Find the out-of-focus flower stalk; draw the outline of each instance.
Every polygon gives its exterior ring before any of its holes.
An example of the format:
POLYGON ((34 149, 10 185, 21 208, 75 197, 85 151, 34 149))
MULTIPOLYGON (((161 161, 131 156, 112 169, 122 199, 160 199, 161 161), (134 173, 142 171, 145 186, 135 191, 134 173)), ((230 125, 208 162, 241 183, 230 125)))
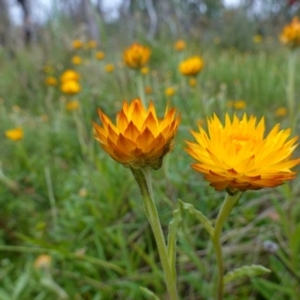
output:
POLYGON ((19 188, 16 182, 6 176, 3 171, 1 167, 1 162, 0 165, 0 181, 7 186, 8 189, 15 193, 17 193, 19 192, 19 188))
POLYGON ((299 53, 294 49, 289 50, 288 61, 288 66, 287 87, 287 103, 289 112, 290 124, 291 128, 294 128, 293 124, 294 125, 296 121, 297 116, 295 113, 295 108, 296 110, 295 103, 295 81, 296 61, 297 55, 295 54, 299 53))
POLYGON ((87 141, 87 135, 85 126, 83 121, 84 119, 82 110, 80 105, 78 110, 73 110, 72 112, 74 121, 76 125, 78 137, 79 142, 81 147, 82 153, 84 155, 88 155, 89 151, 89 149, 87 141))
POLYGON ((137 77, 137 84, 138 94, 140 98, 143 105, 144 106, 146 106, 146 99, 145 94, 144 81, 143 74, 140 72, 138 72, 137 77))

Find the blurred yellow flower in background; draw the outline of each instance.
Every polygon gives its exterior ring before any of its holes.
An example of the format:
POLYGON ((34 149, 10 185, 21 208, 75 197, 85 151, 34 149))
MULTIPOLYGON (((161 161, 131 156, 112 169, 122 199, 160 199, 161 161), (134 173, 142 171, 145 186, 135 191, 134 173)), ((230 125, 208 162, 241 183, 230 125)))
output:
POLYGON ((173 148, 175 135, 180 121, 180 115, 176 115, 176 110, 167 108, 163 119, 157 118, 155 108, 151 100, 148 110, 143 106, 140 99, 135 99, 129 104, 124 101, 122 109, 117 115, 115 126, 108 117, 99 109, 98 113, 102 123, 102 127, 95 123, 93 125, 96 133, 94 138, 99 142, 101 147, 115 160, 125 166, 137 169, 146 167, 150 167, 154 169, 159 169, 162 164, 163 157, 173 148))
POLYGON ((93 49, 97 47, 97 42, 95 40, 91 40, 86 43, 86 47, 89 49, 93 49))
POLYGON ((44 269, 48 269, 50 267, 52 259, 50 255, 46 254, 42 254, 38 256, 34 262, 34 268, 37 270, 44 269))
POLYGON ((78 49, 82 48, 83 44, 83 42, 81 40, 77 39, 78 40, 73 40, 72 45, 72 46, 74 49, 78 49))
POLYGON ((23 129, 19 127, 5 131, 5 136, 9 139, 13 141, 18 141, 22 139, 23 139, 24 135, 23 129))
POLYGON ((195 87, 197 84, 197 82, 196 78, 190 78, 188 84, 190 85, 188 86, 195 87))
POLYGON ((204 62, 202 58, 199 56, 194 56, 182 61, 179 65, 179 69, 181 73, 182 74, 186 76, 195 76, 202 70, 204 66, 204 62))
POLYGON ((135 69, 139 69, 145 66, 148 62, 151 54, 151 50, 147 47, 134 42, 131 46, 124 50, 123 56, 123 60, 126 65, 131 68, 135 69))
POLYGON ((288 112, 287 108, 283 107, 280 107, 276 109, 275 112, 275 116, 280 117, 286 116, 288 112))
POLYGON ((80 65, 82 62, 82 60, 80 56, 73 56, 71 60, 72 64, 76 65, 80 65))
POLYGON ((49 76, 50 77, 46 77, 45 82, 46 85, 51 86, 56 86, 58 83, 57 79, 55 77, 49 76))
POLYGON ((300 46, 300 23, 298 17, 294 17, 291 22, 291 23, 285 26, 282 31, 280 36, 279 37, 280 41, 285 45, 291 48, 295 48, 300 46))
POLYGON ((60 78, 61 82, 70 81, 79 81, 80 77, 79 73, 75 72, 77 71, 71 70, 67 70, 65 71, 64 71, 60 78))
POLYGON ((246 101, 242 100, 230 100, 226 102, 226 106, 229 108, 235 108, 236 110, 240 110, 245 108, 247 105, 246 101))
POLYGON ((143 75, 147 75, 149 72, 149 68, 147 67, 143 67, 142 69, 141 67, 141 72, 143 75))
POLYGON ((70 95, 74 95, 80 92, 81 90, 80 84, 77 81, 73 80, 68 80, 70 81, 66 81, 62 82, 61 87, 61 91, 65 94, 70 95))
POLYGON ((103 60, 105 56, 104 52, 100 51, 97 51, 95 54, 96 59, 99 60, 103 60))
POLYGON ((149 94, 153 94, 151 93, 153 92, 151 87, 150 86, 146 86, 145 89, 145 93, 149 95, 149 94))
POLYGON ((297 145, 295 145, 298 137, 287 140, 291 133, 291 129, 281 130, 278 123, 265 138, 264 136, 265 128, 264 118, 263 117, 257 125, 256 117, 252 116, 248 118, 245 113, 241 120, 236 116, 231 120, 228 114, 225 115, 225 125, 222 124, 216 115, 207 119, 208 133, 199 125, 199 132, 190 131, 196 140, 196 143, 187 142, 186 152, 192 156, 197 162, 191 165, 193 169, 204 174, 204 178, 218 191, 226 189, 230 192, 250 190, 255 190, 270 187, 275 187, 282 184, 286 181, 295 178, 296 173, 291 171, 290 169, 300 163, 300 159, 291 160, 291 156, 297 145))
POLYGON ((245 108, 247 104, 246 105, 246 101, 242 100, 238 100, 234 101, 233 105, 235 109, 240 110, 245 108))
POLYGON ((256 35, 254 35, 252 39, 255 44, 258 44, 262 42, 263 40, 263 36, 258 34, 256 35))
POLYGON ((177 40, 174 45, 174 49, 177 51, 181 51, 185 49, 186 48, 186 44, 185 41, 180 39, 181 40, 177 40))
POLYGON ((79 104, 78 100, 71 100, 66 103, 66 108, 68 111, 72 111, 80 109, 79 108, 79 104))
POLYGON ((175 96, 173 95, 177 92, 176 91, 174 87, 167 87, 165 90, 165 95, 169 97, 175 96))
POLYGON ((105 71, 108 73, 112 73, 113 72, 115 68, 113 64, 107 64, 105 67, 105 71))

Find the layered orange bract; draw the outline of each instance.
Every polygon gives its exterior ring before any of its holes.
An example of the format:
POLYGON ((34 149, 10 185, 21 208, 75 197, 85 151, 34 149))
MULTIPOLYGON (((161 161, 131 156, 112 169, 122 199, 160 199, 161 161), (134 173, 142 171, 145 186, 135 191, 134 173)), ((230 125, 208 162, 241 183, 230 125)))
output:
POLYGON ((182 61, 179 65, 179 69, 181 73, 182 74, 186 76, 195 76, 202 70, 204 66, 204 62, 200 56, 194 56, 182 61))
POLYGON ((123 60, 126 65, 131 68, 135 69, 139 69, 145 66, 148 62, 151 54, 151 50, 147 47, 139 44, 138 43, 134 43, 128 48, 124 50, 123 56, 123 60))
POLYGON ((117 115, 115 126, 111 121, 99 108, 98 113, 103 126, 93 123, 95 131, 95 137, 102 147, 113 159, 127 167, 139 169, 139 168, 150 167, 157 170, 161 167, 163 158, 173 147, 173 142, 180 120, 180 115, 176 115, 175 108, 167 109, 163 119, 157 119, 156 112, 153 104, 151 101, 147 111, 143 106, 140 99, 135 99, 129 104, 124 101, 122 109, 117 115))
POLYGON ((232 121, 227 113, 224 127, 216 115, 208 119, 208 135, 200 125, 199 132, 191 131, 197 142, 197 143, 187 142, 187 146, 186 150, 197 162, 192 164, 192 168, 204 174, 204 178, 217 190, 239 191, 252 190, 277 186, 295 177, 296 173, 291 171, 290 169, 300 163, 300 159, 291 159, 291 155, 296 147, 295 143, 299 137, 288 140, 291 130, 281 130, 277 124, 265 138, 264 136, 265 126, 263 117, 257 125, 255 116, 248 117, 245 113, 241 120, 235 115, 232 121))
POLYGON ((19 127, 17 128, 16 128, 5 131, 5 136, 9 139, 13 141, 18 141, 23 139, 24 135, 23 129, 19 127))
POLYGON ((292 48, 295 48, 300 46, 300 23, 298 17, 294 17, 291 23, 285 26, 279 38, 282 43, 292 48))

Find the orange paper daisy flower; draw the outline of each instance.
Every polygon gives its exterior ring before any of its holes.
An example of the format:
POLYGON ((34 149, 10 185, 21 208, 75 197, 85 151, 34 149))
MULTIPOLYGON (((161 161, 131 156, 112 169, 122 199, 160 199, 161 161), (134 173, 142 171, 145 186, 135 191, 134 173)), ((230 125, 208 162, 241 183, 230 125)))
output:
POLYGON ((9 139, 13 141, 18 141, 23 139, 24 135, 23 129, 19 127, 17 128, 16 128, 5 131, 5 136, 9 139))
POLYGON ((227 113, 224 127, 216 115, 207 120, 209 134, 199 125, 199 132, 191 131, 197 142, 197 143, 187 142, 187 148, 185 149, 197 162, 192 164, 192 168, 204 174, 204 178, 218 191, 226 189, 230 192, 237 190, 241 191, 258 189, 278 186, 288 180, 295 178, 296 173, 291 171, 290 169, 300 163, 300 158, 291 160, 291 155, 296 147, 295 143, 299 137, 288 140, 291 130, 289 129, 280 131, 279 124, 274 127, 268 135, 264 137, 265 126, 263 117, 257 125, 255 116, 248 117, 245 113, 241 120, 236 116, 234 116, 232 122, 227 113))
POLYGON ((300 46, 300 23, 298 17, 294 17, 291 23, 287 25, 283 28, 282 32, 279 38, 282 43, 292 48, 295 48, 300 46))
POLYGON ((161 167, 163 158, 173 147, 173 142, 180 120, 180 115, 176 115, 175 109, 166 110, 164 118, 161 120, 157 118, 155 108, 151 101, 148 110, 145 109, 139 99, 135 99, 129 104, 124 101, 122 109, 117 115, 115 126, 108 117, 99 109, 98 113, 103 125, 102 127, 95 123, 93 123, 95 131, 95 137, 102 147, 113 159, 127 167, 138 169, 146 167, 150 167, 157 170, 161 167))
POLYGON ((145 66, 148 62, 151 54, 151 50, 147 47, 139 44, 138 43, 134 43, 128 48, 124 51, 123 58, 124 63, 129 67, 135 69, 139 69, 145 66))
POLYGON ((182 75, 189 76, 195 76, 202 70, 204 66, 204 62, 202 58, 199 56, 194 56, 182 61, 179 65, 179 71, 180 71, 182 75))

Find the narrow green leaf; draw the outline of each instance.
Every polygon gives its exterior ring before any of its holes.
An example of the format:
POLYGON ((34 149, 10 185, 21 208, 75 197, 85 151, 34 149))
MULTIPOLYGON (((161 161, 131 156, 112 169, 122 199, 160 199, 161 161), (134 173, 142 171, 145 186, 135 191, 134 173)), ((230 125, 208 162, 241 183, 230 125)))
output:
POLYGON ((300 224, 298 224, 291 237, 291 241, 290 245, 292 252, 293 253, 296 258, 299 252, 300 246, 300 224))
POLYGON ((186 210, 199 220, 202 224, 211 237, 214 235, 214 229, 211 223, 206 217, 203 213, 195 209, 191 204, 183 202, 180 199, 179 201, 181 210, 185 209, 186 210))
POLYGON ((268 273, 269 273, 272 271, 260 265, 252 265, 250 266, 245 266, 235 269, 224 276, 224 282, 225 284, 229 282, 238 278, 245 277, 245 276, 249 277, 253 277, 268 273))
POLYGON ((12 297, 12 299, 18 299, 20 294, 21 294, 25 287, 26 287, 29 280, 29 274, 26 272, 19 276, 19 277, 15 285, 12 297))
POLYGON ((290 298, 287 299, 293 299, 291 298, 295 296, 295 289, 288 287, 281 285, 283 284, 277 283, 279 284, 272 282, 268 281, 262 278, 256 278, 251 280, 254 287, 257 290, 267 298, 265 299, 272 299, 275 295, 279 297, 275 299, 281 299, 286 296, 290 298))
POLYGON ((13 299, 11 297, 4 289, 0 288, 0 300, 9 300, 13 299))
POLYGON ((68 295, 63 288, 62 288, 54 281, 50 275, 48 275, 46 276, 41 278, 40 282, 42 286, 43 286, 49 290, 52 291, 57 294, 58 298, 63 300, 64 299, 69 299, 69 297, 68 295))
POLYGON ((182 217, 179 209, 175 209, 173 213, 173 218, 169 224, 167 242, 168 257, 172 272, 174 278, 176 278, 176 264, 175 266, 176 258, 176 246, 178 229, 179 229, 181 221, 182 221, 182 217))
POLYGON ((144 293, 146 295, 150 298, 148 299, 155 300, 160 300, 153 292, 148 289, 144 287, 140 287, 140 288, 144 293))

